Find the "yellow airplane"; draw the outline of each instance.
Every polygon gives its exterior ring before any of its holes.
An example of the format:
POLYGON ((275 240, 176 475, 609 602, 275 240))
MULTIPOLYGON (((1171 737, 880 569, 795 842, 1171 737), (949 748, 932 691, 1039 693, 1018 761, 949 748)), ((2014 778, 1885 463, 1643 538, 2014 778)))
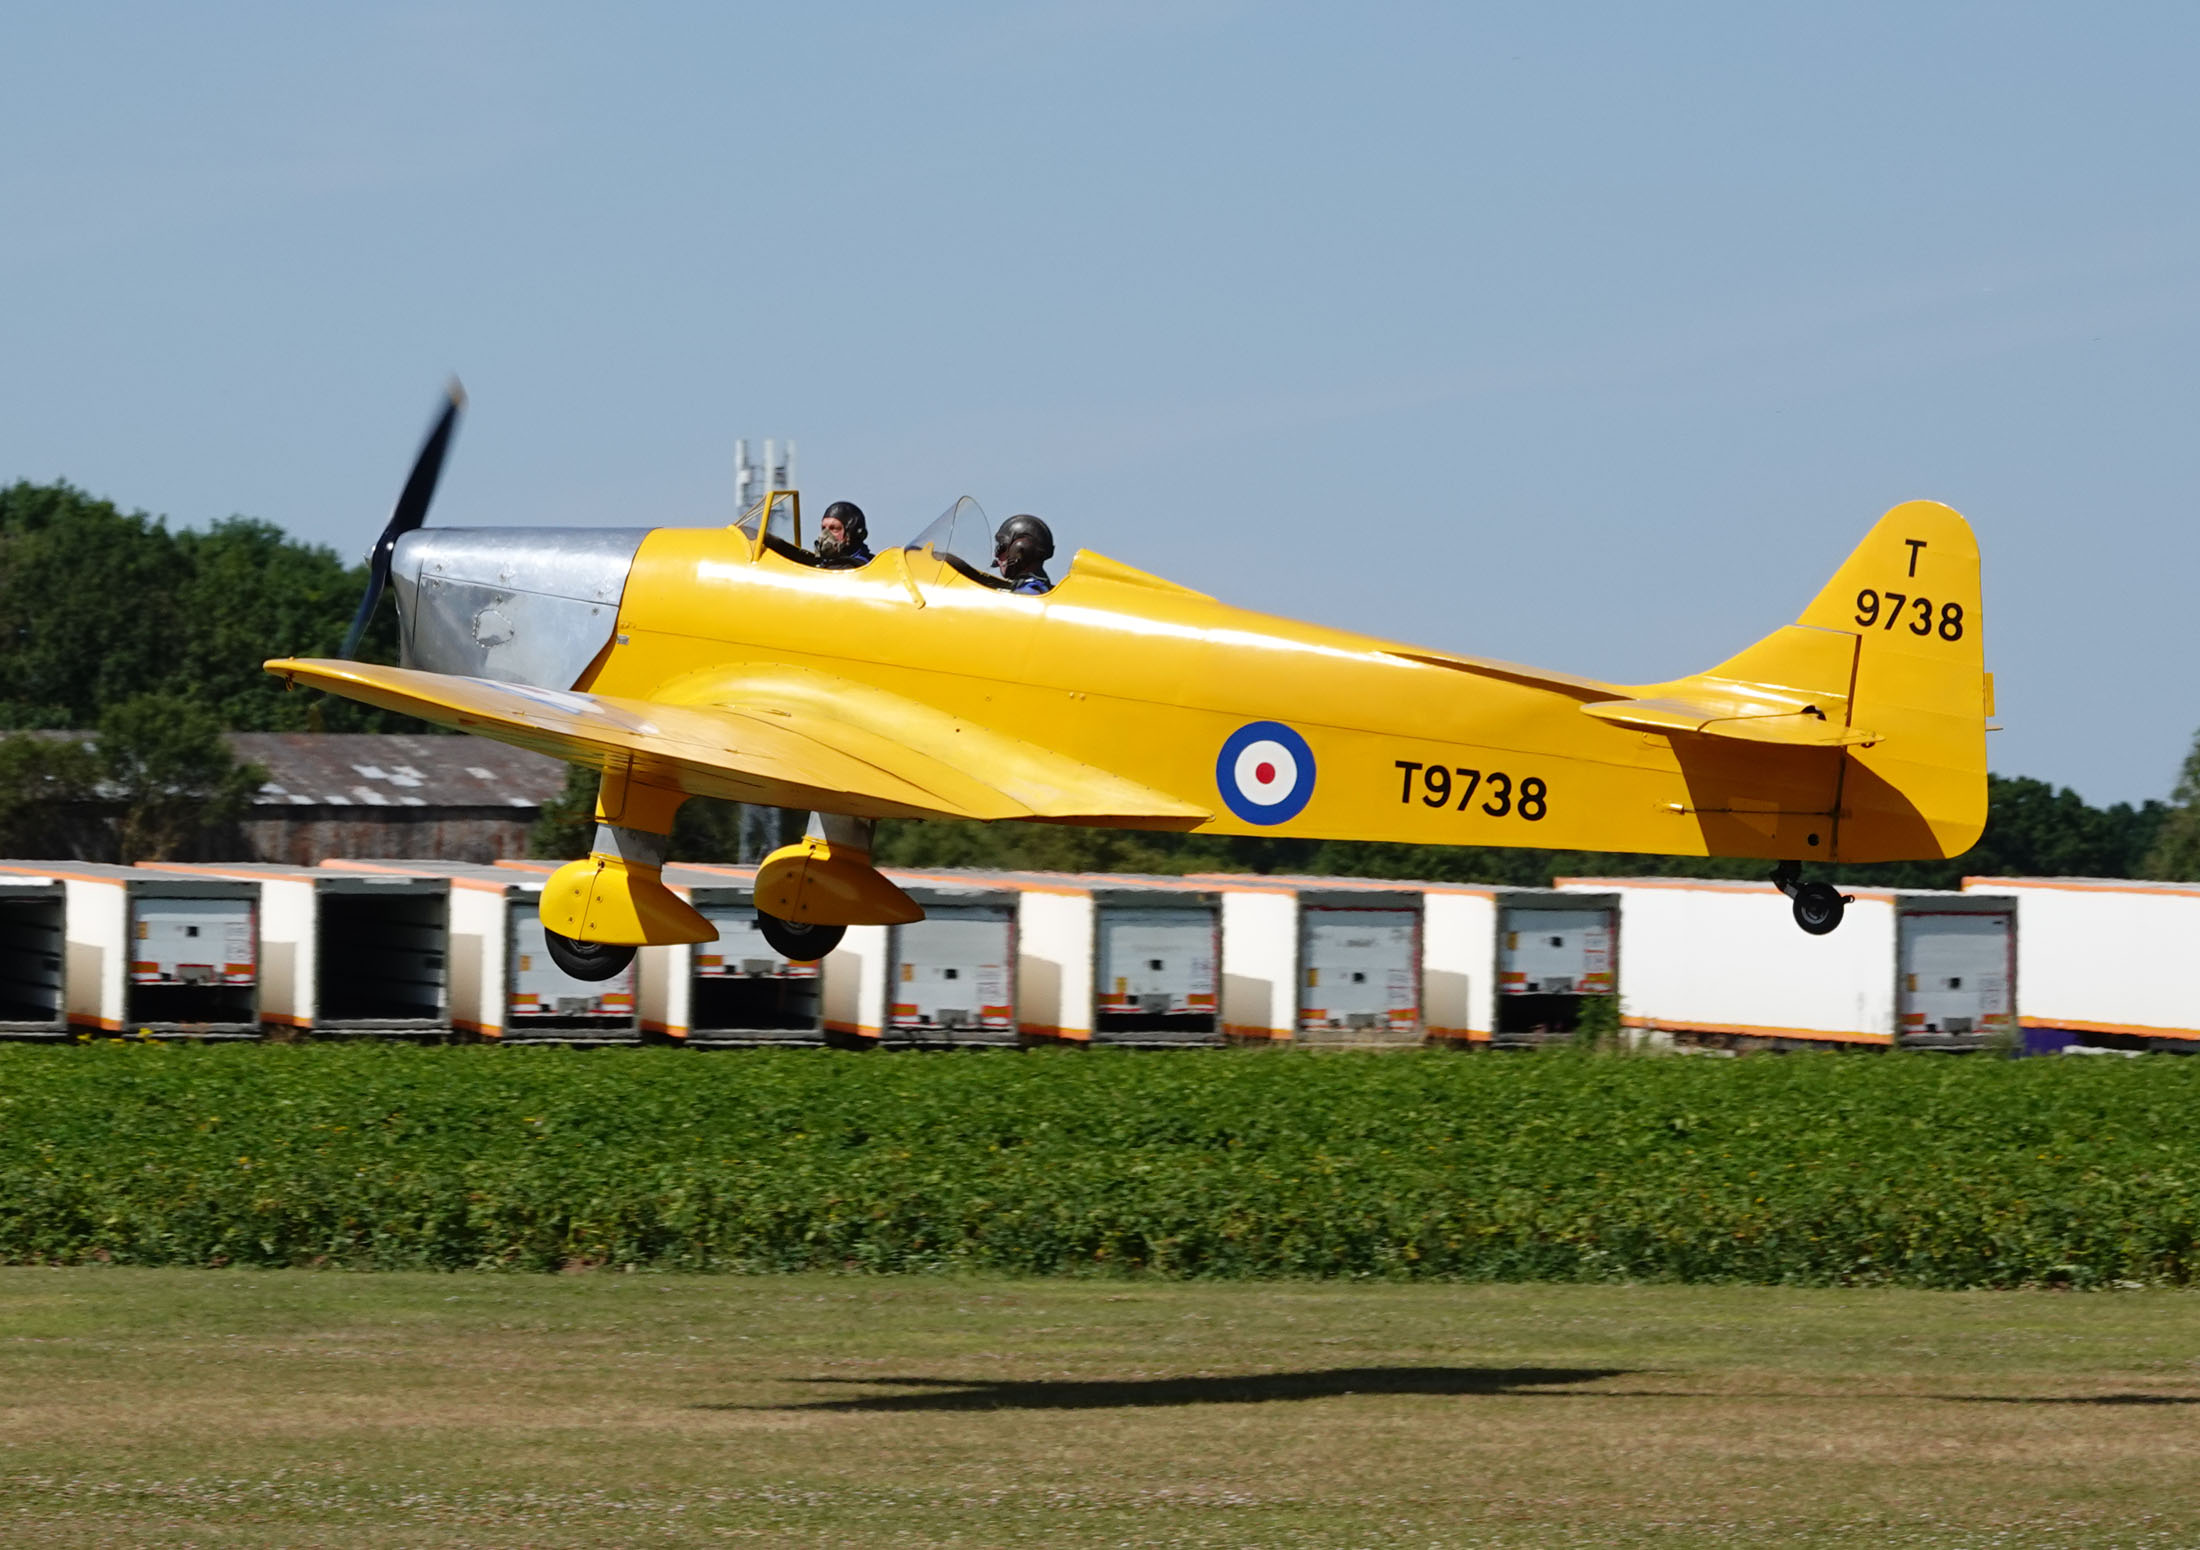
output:
POLYGON ((1247 611, 1087 550, 1045 596, 1013 595, 992 575, 993 530, 971 500, 960 501, 912 542, 851 569, 821 568, 804 549, 799 496, 777 491, 729 527, 634 529, 441 529, 421 526, 463 399, 455 386, 372 558, 348 658, 387 581, 396 582, 404 666, 283 658, 265 666, 286 679, 602 770, 593 853, 558 870, 541 896, 553 953, 570 972, 608 977, 642 944, 710 940, 716 931, 660 881, 675 810, 696 794, 813 812, 810 834, 767 858, 757 882, 760 921, 777 949, 801 959, 829 952, 849 924, 913 921, 922 911, 871 865, 872 822, 887 817, 1010 819, 1187 832, 1764 858, 1806 932, 1831 932, 1846 900, 1802 864, 1953 857, 1973 845, 1984 826, 1991 677, 1983 670, 1979 550, 1962 515, 1923 500, 1889 510, 1799 618, 1705 673, 1636 687, 1423 648, 1247 611))

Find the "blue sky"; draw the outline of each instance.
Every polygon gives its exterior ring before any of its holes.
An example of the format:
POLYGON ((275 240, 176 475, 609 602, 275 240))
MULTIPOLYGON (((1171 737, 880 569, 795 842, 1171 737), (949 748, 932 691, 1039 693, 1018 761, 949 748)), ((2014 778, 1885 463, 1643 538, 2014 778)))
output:
POLYGON ((653 524, 726 520, 735 436, 795 436, 807 495, 860 500, 879 535, 913 532, 958 494, 1047 516, 1062 536, 1249 606, 1630 682, 1701 669, 1793 616, 1885 507, 1923 496, 1969 514, 1986 551, 1986 644, 2003 711, 1993 764, 2111 801, 2166 794, 2200 718, 2192 652, 2200 403, 2200 9, 1988 6, 1257 6, 1214 3, 912 6, 112 5, 13 0, 0 19, 0 480, 59 478, 188 524, 242 511, 355 554, 383 522, 446 372, 473 395, 435 521, 653 524))

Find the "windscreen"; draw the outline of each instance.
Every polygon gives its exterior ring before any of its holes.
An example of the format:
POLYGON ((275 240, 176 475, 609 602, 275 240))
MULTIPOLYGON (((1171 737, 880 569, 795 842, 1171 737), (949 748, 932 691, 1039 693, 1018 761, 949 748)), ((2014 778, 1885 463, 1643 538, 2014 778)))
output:
POLYGON ((750 507, 736 523, 735 528, 754 540, 760 520, 767 523, 766 532, 791 544, 800 545, 794 493, 790 491, 770 492, 750 507))
POLYGON ((956 556, 982 572, 993 564, 993 525, 975 500, 966 496, 960 498, 905 547, 913 551, 928 550, 937 557, 956 556))

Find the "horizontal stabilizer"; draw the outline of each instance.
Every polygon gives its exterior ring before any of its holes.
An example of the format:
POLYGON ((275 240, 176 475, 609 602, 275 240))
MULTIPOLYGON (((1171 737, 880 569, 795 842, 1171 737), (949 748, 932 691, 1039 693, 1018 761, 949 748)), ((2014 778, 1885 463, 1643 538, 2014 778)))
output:
POLYGON ((1810 711, 1764 713, 1742 711, 1738 707, 1665 698, 1590 702, 1581 707, 1586 714, 1619 725, 1655 734, 1689 733, 1759 743, 1828 748, 1868 744, 1877 740, 1871 732, 1851 728, 1810 711))

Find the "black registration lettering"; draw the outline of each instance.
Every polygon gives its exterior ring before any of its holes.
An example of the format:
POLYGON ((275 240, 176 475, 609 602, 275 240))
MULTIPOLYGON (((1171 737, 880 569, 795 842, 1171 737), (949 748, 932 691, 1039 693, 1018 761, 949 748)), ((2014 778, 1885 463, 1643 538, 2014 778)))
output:
POLYGON ((1549 788, 1543 778, 1531 776, 1516 779, 1509 773, 1399 759, 1392 762, 1401 773, 1400 800, 1403 805, 1418 802, 1430 808, 1465 814, 1472 807, 1493 818, 1515 817, 1532 823, 1542 820, 1548 809, 1549 788))

